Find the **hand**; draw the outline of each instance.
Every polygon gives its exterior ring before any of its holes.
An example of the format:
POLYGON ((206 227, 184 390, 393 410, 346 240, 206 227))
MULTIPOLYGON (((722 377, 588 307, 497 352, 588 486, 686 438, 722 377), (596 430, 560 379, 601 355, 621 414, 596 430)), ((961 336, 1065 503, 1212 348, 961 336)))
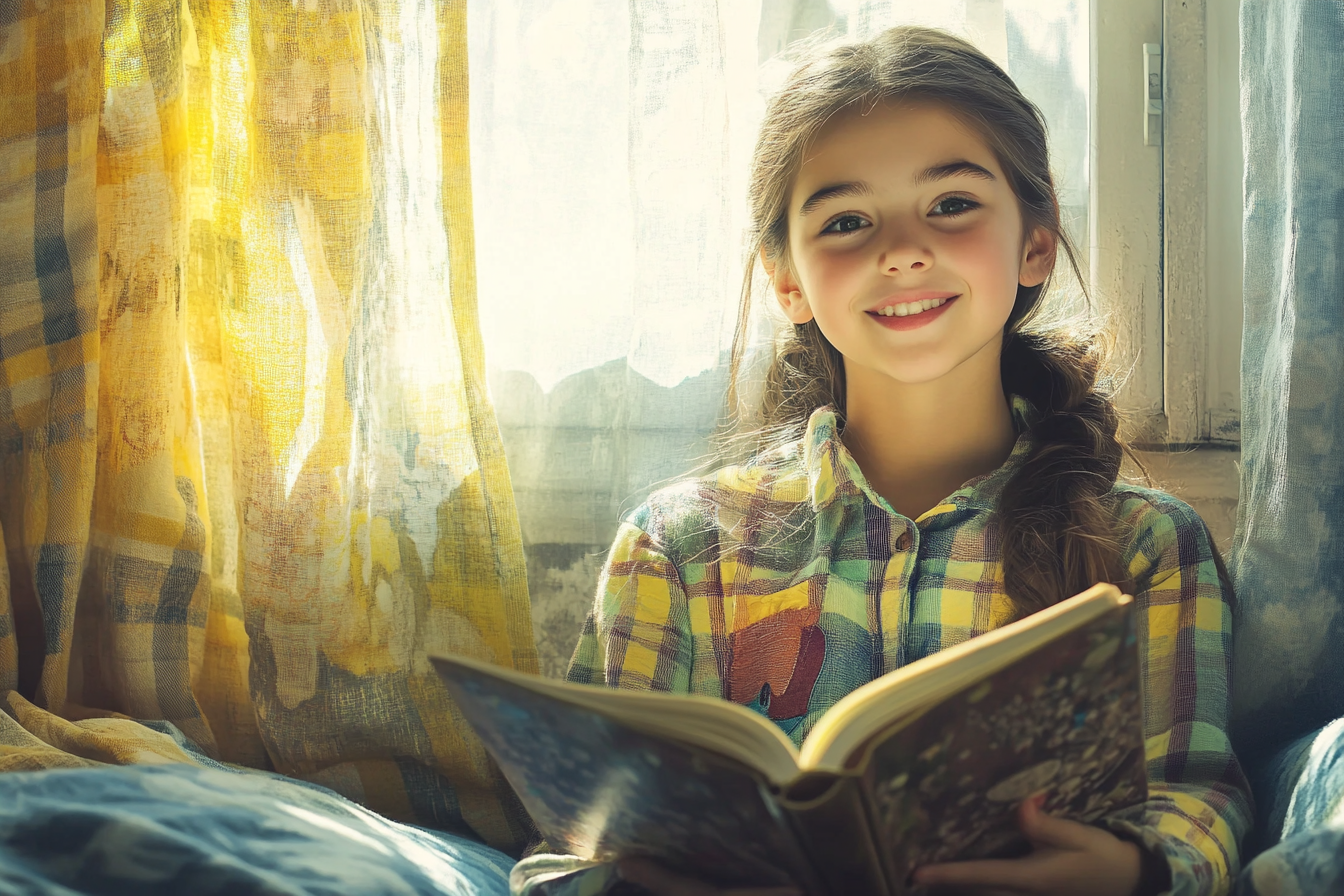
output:
POLYGON ((1042 797, 1022 801, 1018 814, 1019 826, 1032 845, 1034 851, 1022 858, 1003 860, 973 860, 923 866, 915 870, 914 880, 919 885, 959 887, 979 896, 991 894, 1048 894, 1052 896, 1135 896, 1143 876, 1142 850, 1135 844, 1121 839, 1101 828, 1051 816, 1041 811, 1042 797))
POLYGON ((641 886, 656 896, 802 896, 801 890, 793 887, 775 887, 722 889, 695 879, 673 873, 657 863, 646 859, 621 859, 617 864, 617 873, 623 881, 641 886))

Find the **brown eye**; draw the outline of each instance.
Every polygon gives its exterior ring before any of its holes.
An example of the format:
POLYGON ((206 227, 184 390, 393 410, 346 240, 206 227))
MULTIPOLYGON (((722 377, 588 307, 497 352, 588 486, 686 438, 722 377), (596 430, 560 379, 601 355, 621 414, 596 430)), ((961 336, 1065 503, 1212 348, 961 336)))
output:
POLYGON ((821 233, 835 233, 842 234, 851 233, 872 225, 864 219, 856 215, 842 215, 827 224, 821 233))
POLYGON ((948 217, 955 216, 980 207, 979 203, 963 197, 949 197, 939 201, 934 207, 933 213, 938 216, 944 216, 948 217))

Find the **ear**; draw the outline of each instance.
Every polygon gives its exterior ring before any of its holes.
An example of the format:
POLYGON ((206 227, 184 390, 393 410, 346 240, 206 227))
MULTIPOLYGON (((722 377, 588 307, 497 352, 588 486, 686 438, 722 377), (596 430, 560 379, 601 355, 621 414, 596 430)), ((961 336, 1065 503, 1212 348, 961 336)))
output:
POLYGON ((1057 242, 1053 234, 1045 228, 1037 226, 1033 229, 1024 247, 1019 273, 1019 285, 1026 287, 1034 287, 1044 282, 1054 268, 1057 248, 1057 242))
POLYGON ((767 255, 764 246, 760 251, 761 263, 771 283, 772 288, 787 319, 796 325, 805 323, 813 319, 811 308, 800 287, 787 264, 779 264, 767 255))

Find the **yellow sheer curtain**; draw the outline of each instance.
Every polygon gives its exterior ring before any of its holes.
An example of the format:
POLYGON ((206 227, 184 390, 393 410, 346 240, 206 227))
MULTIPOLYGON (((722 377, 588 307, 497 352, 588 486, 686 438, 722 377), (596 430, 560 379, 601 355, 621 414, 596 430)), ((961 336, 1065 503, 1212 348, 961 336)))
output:
POLYGON ((7 565, 0 582, 0 770, 108 762, 221 760, 279 771, 326 785, 394 817, 474 832, 499 848, 516 848, 528 823, 429 667, 427 653, 456 650, 532 672, 537 667, 516 512, 485 382, 476 304, 468 145, 465 0, 53 0, 0 5, 0 520, 7 565), (129 719, 168 721, 155 730, 129 719))

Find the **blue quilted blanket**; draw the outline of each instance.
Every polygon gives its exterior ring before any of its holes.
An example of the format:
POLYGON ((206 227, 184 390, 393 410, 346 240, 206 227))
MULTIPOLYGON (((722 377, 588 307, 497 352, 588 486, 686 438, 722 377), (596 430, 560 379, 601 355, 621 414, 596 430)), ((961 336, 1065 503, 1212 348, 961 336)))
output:
POLYGON ((396 894, 400 896, 506 896, 511 858, 481 844, 389 821, 327 790, 271 775, 173 764, 0 774, 0 896, 68 896, 72 894, 197 894, 289 896, 293 894, 396 894))
POLYGON ((1261 804, 1257 829, 1249 851, 1264 849, 1241 871, 1233 896, 1335 896, 1344 892, 1344 718, 1289 744, 1270 759, 1256 776, 1255 789, 1261 804))

